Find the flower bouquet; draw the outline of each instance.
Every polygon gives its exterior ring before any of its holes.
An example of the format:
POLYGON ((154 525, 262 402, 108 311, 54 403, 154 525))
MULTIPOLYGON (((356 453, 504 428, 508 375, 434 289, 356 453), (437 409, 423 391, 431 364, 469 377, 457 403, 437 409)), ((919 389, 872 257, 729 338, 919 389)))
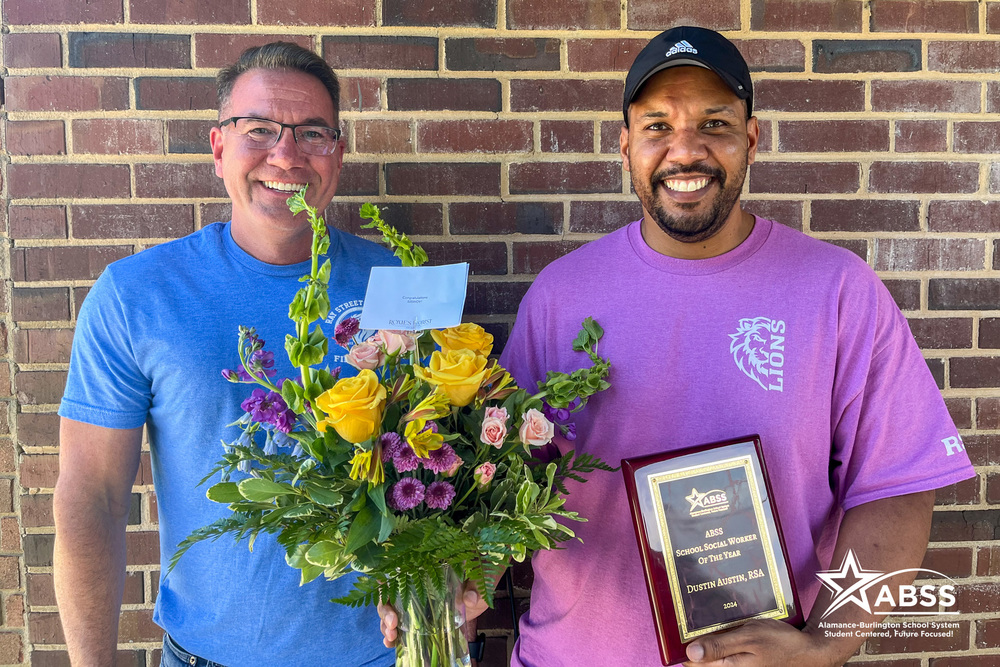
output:
MULTIPOLYGON (((350 594, 333 602, 356 606, 390 601, 401 612, 397 664, 442 667, 468 664, 468 649, 462 633, 461 581, 472 581, 487 604, 493 605, 493 586, 511 559, 521 561, 535 550, 556 548, 575 534, 562 520, 586 520, 564 509, 565 479, 583 481, 589 472, 614 469, 593 456, 569 454, 541 464, 531 451, 550 442, 558 428, 569 440, 576 437, 569 416, 608 385, 609 363, 596 353, 603 330, 588 317, 573 344, 593 365, 568 374, 550 372, 533 392, 517 386, 505 370, 489 358, 494 339, 475 323, 426 332, 379 331, 365 340, 356 318, 341 322, 333 336, 348 351, 347 362, 359 370, 355 377, 339 378, 340 368, 319 368, 327 352, 328 336, 314 323, 327 317, 330 262, 318 263, 330 244, 324 220, 304 200, 304 190, 288 200, 293 212, 308 215, 313 231, 311 271, 288 309, 297 333, 287 335, 285 349, 299 376, 274 382, 273 357, 251 328, 239 328, 239 369, 222 371, 227 380, 257 385, 242 404, 246 414, 232 425, 239 432, 203 483, 221 473, 221 480, 207 490, 208 499, 229 505, 230 515, 193 533, 179 545, 170 567, 195 543, 229 534, 253 541, 259 533, 272 533, 285 549, 287 565, 299 569, 303 586, 321 575, 333 579, 352 572, 362 572, 350 594)), ((418 266, 428 260, 424 251, 381 219, 378 208, 366 203, 360 211, 406 266, 418 266)))

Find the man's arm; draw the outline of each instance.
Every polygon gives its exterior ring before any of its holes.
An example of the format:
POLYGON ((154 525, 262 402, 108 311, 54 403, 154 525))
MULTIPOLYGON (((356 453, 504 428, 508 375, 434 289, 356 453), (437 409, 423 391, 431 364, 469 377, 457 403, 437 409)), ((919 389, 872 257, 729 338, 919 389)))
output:
POLYGON ((95 426, 63 418, 60 425, 60 471, 53 498, 54 517, 56 530, 54 552, 54 584, 62 624, 71 661, 74 666, 105 666, 114 664, 121 602, 124 588, 126 556, 125 533, 131 490, 139 464, 142 433, 142 427, 122 430, 95 426))
MULTIPOLYGON (((841 665, 849 659, 865 639, 856 637, 827 637, 817 626, 831 599, 825 587, 818 597, 804 629, 800 631, 785 623, 771 620, 752 621, 734 630, 698 639, 687 647, 687 654, 691 661, 683 664, 701 667, 759 667, 775 665, 798 664, 822 667, 841 665)), ((846 512, 840 528, 832 563, 838 565, 852 548, 860 564, 866 569, 887 572, 920 567, 929 538, 935 491, 927 491, 873 501, 857 506, 846 512)), ((868 613, 856 605, 847 604, 823 620, 838 623, 879 623, 886 617, 868 613)), ((909 584, 915 579, 914 573, 905 573, 884 581, 892 587, 909 584)), ((873 608, 883 612, 891 611, 891 606, 884 603, 873 608)))

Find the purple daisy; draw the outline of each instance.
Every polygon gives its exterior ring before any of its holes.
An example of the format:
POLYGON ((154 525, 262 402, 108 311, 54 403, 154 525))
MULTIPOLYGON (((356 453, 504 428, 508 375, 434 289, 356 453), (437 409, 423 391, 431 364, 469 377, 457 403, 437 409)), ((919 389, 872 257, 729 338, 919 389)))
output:
POLYGON ((396 432, 386 432, 380 438, 380 442, 382 446, 382 462, 386 463, 395 458, 403 445, 403 440, 396 432))
POLYGON ((416 479, 411 477, 405 477, 392 486, 387 501, 388 505, 393 509, 401 511, 405 511, 416 507, 425 498, 425 487, 423 483, 416 479))
POLYGON ((452 469, 456 464, 460 463, 460 459, 451 447, 447 444, 443 444, 439 449, 431 450, 428 454, 428 458, 420 459, 420 463, 427 469, 431 470, 436 473, 442 473, 452 469))
POLYGON ((424 496, 424 500, 428 507, 442 510, 448 508, 455 496, 455 489, 450 483, 442 481, 437 481, 432 483, 427 487, 424 496))
POLYGON ((411 447, 403 442, 393 458, 393 464, 397 471, 402 472, 406 472, 415 470, 419 467, 420 461, 411 447))

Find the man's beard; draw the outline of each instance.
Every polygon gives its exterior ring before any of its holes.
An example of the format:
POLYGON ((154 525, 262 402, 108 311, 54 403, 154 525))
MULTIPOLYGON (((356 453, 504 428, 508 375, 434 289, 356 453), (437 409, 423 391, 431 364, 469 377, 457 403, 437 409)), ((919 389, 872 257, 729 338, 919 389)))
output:
POLYGON ((654 173, 645 188, 640 188, 633 173, 632 179, 633 186, 644 208, 652 217, 661 229, 672 238, 683 243, 697 243, 713 237, 722 229, 740 196, 747 169, 747 162, 743 161, 739 171, 730 178, 720 169, 697 163, 686 167, 660 170, 654 173), (686 215, 671 213, 664 204, 661 198, 654 194, 656 185, 674 176, 682 173, 686 175, 698 173, 714 178, 718 185, 719 191, 709 208, 702 213, 697 213, 693 210, 704 205, 702 201, 687 204, 674 202, 674 206, 692 211, 686 215))

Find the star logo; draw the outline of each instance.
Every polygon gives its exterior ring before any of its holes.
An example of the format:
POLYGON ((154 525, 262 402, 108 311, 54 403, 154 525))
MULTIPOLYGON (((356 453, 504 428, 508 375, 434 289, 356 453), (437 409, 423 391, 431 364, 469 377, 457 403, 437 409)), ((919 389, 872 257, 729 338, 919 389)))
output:
POLYGON ((824 618, 851 601, 869 614, 873 612, 867 595, 868 588, 876 582, 884 573, 872 570, 866 570, 860 567, 855 553, 850 549, 846 555, 839 570, 832 570, 820 572, 816 575, 824 585, 834 593, 834 597, 822 618, 824 618))
POLYGON ((699 492, 696 488, 692 488, 691 493, 684 499, 691 505, 690 512, 691 516, 696 516, 700 514, 723 511, 729 507, 728 499, 724 491, 718 489, 714 489, 706 492, 699 492))

